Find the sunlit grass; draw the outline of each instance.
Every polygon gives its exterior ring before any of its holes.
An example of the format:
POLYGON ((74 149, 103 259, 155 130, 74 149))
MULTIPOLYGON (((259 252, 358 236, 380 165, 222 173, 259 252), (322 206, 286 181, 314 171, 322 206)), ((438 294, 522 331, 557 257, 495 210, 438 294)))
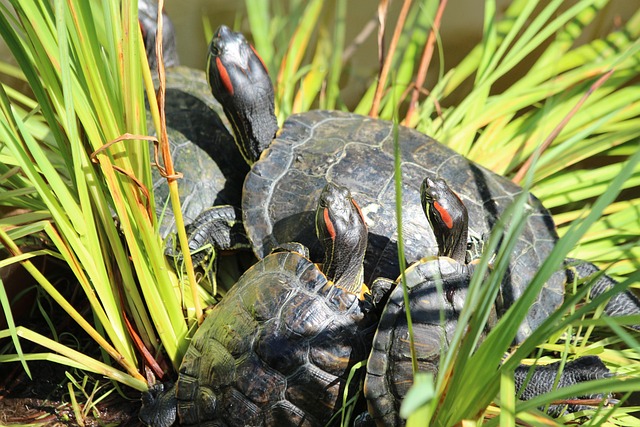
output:
MULTIPOLYGON (((139 369, 140 363, 125 323, 130 320, 148 348, 163 349, 177 365, 186 346, 185 337, 187 328, 163 252, 163 246, 155 229, 154 212, 146 208, 154 200, 132 177, 148 184, 150 175, 148 142, 132 138, 112 145, 95 156, 90 154, 124 134, 145 135, 146 131, 142 70, 147 67, 140 41, 137 18, 137 1, 123 1, 121 9, 110 3, 98 4, 78 1, 67 4, 58 1, 54 8, 47 2, 13 2, 17 20, 2 5, 1 32, 21 70, 8 69, 29 83, 37 104, 33 104, 10 91, 0 91, 2 115, 0 131, 2 164, 2 185, 16 208, 28 209, 27 213, 2 219, 1 241, 13 256, 6 263, 20 262, 52 297, 109 355, 108 363, 117 364, 127 373, 110 370, 108 376, 141 390, 147 389, 139 369), (87 321, 23 255, 16 241, 28 233, 40 233, 52 245, 51 253, 66 262, 92 307, 95 324, 87 321), (106 16, 117 25, 104 26, 106 16), (12 196, 22 191, 22 197, 12 196)), ((11 336, 35 339, 33 335, 11 328, 11 336)), ((89 364, 76 353, 67 356, 76 363, 89 364)))

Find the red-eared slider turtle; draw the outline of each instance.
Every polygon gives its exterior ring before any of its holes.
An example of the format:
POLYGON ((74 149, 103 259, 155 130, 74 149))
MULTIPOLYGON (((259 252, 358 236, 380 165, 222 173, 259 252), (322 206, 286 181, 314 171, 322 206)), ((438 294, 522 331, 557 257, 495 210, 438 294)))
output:
MULTIPOLYGON (((163 31, 163 55, 166 75, 165 114, 170 147, 175 170, 183 175, 179 182, 181 207, 185 223, 190 224, 189 229, 193 232, 199 224, 193 222, 204 211, 208 211, 199 220, 213 217, 218 220, 216 226, 225 230, 215 234, 221 239, 215 243, 228 249, 247 246, 241 224, 234 223, 241 203, 242 183, 249 169, 234 144, 221 105, 211 96, 205 72, 179 65, 175 36, 172 23, 165 13, 163 31), (235 226, 233 234, 226 230, 235 226)), ((139 0, 139 20, 147 53, 147 58, 152 72, 156 72, 157 64, 155 50, 158 7, 154 0, 139 0)), ((152 174, 157 216, 160 220, 160 233, 163 238, 175 230, 175 222, 169 200, 169 194, 166 180, 155 167, 152 174)), ((152 119, 148 112, 147 117, 148 128, 153 129, 152 119)), ((207 252, 201 252, 196 260, 200 260, 207 252)))
MULTIPOLYGON (((208 78, 213 94, 222 105, 234 132, 236 144, 251 168, 244 182, 242 201, 244 227, 257 256, 261 258, 283 242, 296 241, 310 248, 312 260, 320 258, 319 243, 314 234, 314 200, 328 181, 348 187, 360 204, 369 229, 368 249, 365 258, 365 283, 370 284, 377 277, 396 278, 399 273, 397 255, 394 180, 394 123, 337 111, 313 111, 289 117, 275 137, 277 126, 274 110, 274 91, 263 62, 242 35, 222 26, 216 32, 209 47, 208 78)), ((412 263, 424 257, 438 255, 438 243, 420 207, 420 186, 424 177, 444 179, 459 196, 467 209, 470 234, 477 236, 489 235, 502 213, 523 190, 512 182, 472 162, 429 137, 409 128, 399 126, 397 134, 401 157, 403 224, 406 261, 412 263)), ((551 215, 533 195, 529 194, 527 202, 527 221, 516 243, 501 294, 505 306, 509 307, 522 293, 544 260, 548 257, 558 238, 551 215)), ((558 271, 549 279, 520 329, 517 340, 521 341, 545 319, 546 313, 562 304, 567 271, 558 271)), ((204 241, 207 227, 201 226, 198 241, 204 241)))
MULTIPOLYGON (((264 64, 242 35, 222 26, 217 30, 209 47, 208 78, 213 94, 222 105, 235 134, 235 140, 243 156, 252 167, 244 182, 242 201, 244 226, 257 256, 262 258, 281 243, 291 241, 301 242, 310 249, 312 259, 319 259, 322 253, 314 232, 314 200, 327 182, 334 182, 349 188, 360 204, 369 229, 369 240, 365 263, 365 284, 380 276, 395 279, 399 273, 397 253, 394 184, 394 123, 339 111, 313 111, 289 117, 276 137, 277 125, 274 110, 273 88, 264 64)), ((508 180, 479 166, 429 137, 409 128, 399 126, 398 133, 402 163, 402 182, 403 224, 407 262, 412 263, 425 256, 438 254, 436 240, 420 207, 420 184, 425 176, 445 178, 467 206, 472 232, 479 236, 488 234, 503 211, 523 189, 508 180)), ((529 196, 529 220, 515 248, 509 283, 505 283, 505 299, 512 301, 519 297, 523 284, 529 283, 537 268, 553 248, 557 237, 551 216, 535 197, 529 196)), ((538 306, 555 307, 562 303, 565 274, 561 271, 550 280, 528 320, 521 328, 525 337, 541 318, 538 306)))
MULTIPOLYGON (((467 214, 465 206, 443 180, 426 178, 423 183, 421 195, 423 208, 438 240, 439 256, 426 258, 410 266, 405 273, 415 343, 414 347, 419 370, 437 375, 440 355, 447 348, 457 326, 458 316, 463 308, 474 266, 466 256, 467 246, 467 214)), ((403 286, 397 286, 391 293, 381 315, 368 362, 364 390, 368 404, 370 417, 380 426, 396 426, 405 424, 399 413, 399 407, 413 381, 412 365, 403 286)), ((577 359, 566 364, 559 379, 558 387, 564 387, 581 382, 610 376, 609 371, 598 357, 590 356, 577 359)), ((535 367, 520 397, 526 400, 552 390, 559 367, 558 363, 535 367)), ((531 367, 522 365, 516 368, 514 377, 517 390, 523 385, 531 367)), ((566 407, 559 405, 550 407, 551 414, 559 415, 565 410, 572 412, 590 408, 584 405, 572 404, 566 407)), ((637 301, 633 302, 629 294, 619 294, 610 304, 635 304, 635 313, 639 312, 637 301)), ((603 278, 592 291, 592 296, 602 293, 610 284, 603 278)), ((378 287, 387 288, 386 279, 379 279, 374 283, 372 291, 378 287)), ((580 396, 589 399, 603 396, 580 396)), ((547 314, 551 314, 553 307, 549 307, 547 314)))
POLYGON ((185 425, 240 426, 324 426, 340 407, 351 367, 368 356, 376 322, 375 316, 369 314, 361 297, 363 290, 363 260, 367 242, 366 224, 347 189, 328 183, 320 196, 315 217, 318 237, 326 246, 325 262, 322 271, 301 252, 280 251, 270 254, 247 271, 219 304, 214 307, 194 336, 181 365, 176 385, 163 392, 143 398, 142 420, 153 427, 170 426, 177 417, 185 425))

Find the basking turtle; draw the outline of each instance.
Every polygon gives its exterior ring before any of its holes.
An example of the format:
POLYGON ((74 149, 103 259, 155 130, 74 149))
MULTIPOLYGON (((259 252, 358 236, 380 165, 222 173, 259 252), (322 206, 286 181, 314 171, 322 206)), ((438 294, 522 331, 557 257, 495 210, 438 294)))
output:
POLYGON ((219 304, 214 307, 194 336, 181 365, 177 384, 166 390, 158 389, 143 398, 142 420, 153 427, 170 426, 177 418, 184 425, 249 426, 324 426, 340 408, 351 367, 368 356, 376 322, 375 316, 368 314, 366 305, 361 299, 363 291, 363 260, 367 242, 366 225, 358 207, 347 189, 328 183, 320 196, 315 218, 318 238, 326 245, 325 260, 322 270, 308 259, 304 251, 277 251, 267 256, 247 271, 219 304))
MULTIPOLYGON (((369 228, 369 244, 365 261, 365 282, 370 284, 374 278, 381 276, 395 279, 399 273, 397 258, 394 177, 394 123, 339 111, 313 111, 289 116, 278 133, 274 107, 273 88, 262 62, 243 36, 222 26, 216 32, 210 45, 208 74, 213 94, 221 104, 232 125, 236 142, 245 159, 252 167, 245 181, 242 199, 243 218, 246 230, 257 256, 261 258, 282 242, 299 241, 309 247, 313 258, 322 254, 313 232, 313 201, 327 181, 336 182, 349 188, 360 203, 369 228)), ((398 136, 402 166, 402 190, 403 222, 407 262, 414 262, 424 256, 437 254, 437 242, 420 208, 419 188, 424 176, 443 177, 460 196, 469 209, 469 221, 476 235, 487 235, 503 211, 522 189, 507 179, 479 166, 429 137, 411 129, 399 125, 398 136)), ((531 214, 529 224, 518 245, 518 252, 524 254, 525 263, 532 257, 536 266, 549 252, 557 239, 552 218, 536 198, 530 197, 531 214)), ((536 270, 524 265, 517 269, 522 281, 528 281, 536 270)), ((562 286, 549 286, 561 301, 562 286)))
MULTIPOLYGON (((248 247, 242 226, 238 221, 242 183, 249 169, 234 144, 221 105, 212 97, 204 71, 180 66, 176 48, 176 38, 171 20, 164 13, 163 38, 163 55, 166 75, 165 112, 170 151, 175 170, 182 174, 179 185, 182 214, 190 232, 194 232, 202 221, 209 221, 208 233, 214 235, 215 243, 228 249, 248 247), (193 221, 200 215, 197 223, 193 221)), ((153 73, 158 68, 155 50, 158 6, 154 0, 139 0, 139 19, 150 67, 153 73)), ((166 179, 153 167, 152 176, 157 216, 160 220, 160 233, 163 238, 175 231, 175 221, 169 200, 169 193, 166 179)), ((206 262, 208 251, 193 254, 196 262, 206 262)), ((151 115, 147 112, 147 124, 149 129, 154 129, 151 115)), ((192 252, 202 246, 198 241, 194 241, 192 252)), ((175 254, 171 246, 167 254, 175 254)))
MULTIPOLYGON (((426 178, 422 186, 421 196, 424 212, 434 230, 439 245, 439 256, 426 258, 410 266, 405 273, 415 344, 416 357, 420 371, 437 375, 440 356, 452 338, 457 325, 458 316, 464 306, 470 280, 475 265, 466 258, 468 219, 466 209, 462 202, 443 180, 426 178)), ((403 286, 397 286, 391 293, 382 313, 368 362, 364 391, 368 403, 370 417, 380 426, 395 426, 405 424, 399 414, 399 407, 413 381, 412 365, 403 286)), ((590 356, 577 359, 566 364, 559 380, 558 387, 564 387, 583 381, 607 377, 611 374, 598 357, 590 356)), ((532 375, 520 397, 527 400, 553 389, 559 363, 535 367, 532 375)), ((523 385, 531 367, 522 365, 516 368, 514 377, 517 390, 523 385)), ((601 281, 593 290, 592 295, 603 293, 609 284, 601 281)), ((573 404, 566 407, 568 411, 573 412, 589 408, 583 405, 573 404)), ((387 279, 378 279, 372 287, 388 288, 387 279)), ((559 405, 550 407, 551 414, 559 415, 566 408, 559 405)), ((618 298, 626 298, 623 293, 609 304, 619 304, 618 298)), ((554 307, 548 307, 547 312, 540 315, 550 315, 554 307)), ((490 327, 495 321, 495 317, 488 322, 490 327)), ((603 396, 582 396, 586 398, 594 398, 603 396)))
MULTIPOLYGON (((314 200, 328 181, 348 187, 360 204, 369 229, 368 249, 365 258, 365 284, 371 284, 376 277, 396 278, 399 274, 397 254, 394 177, 394 123, 339 111, 313 111, 288 117, 279 133, 274 110, 274 91, 263 62, 242 35, 222 26, 216 31, 209 47, 208 78, 213 95, 222 105, 232 127, 239 150, 251 168, 244 182, 242 197, 242 215, 247 235, 259 259, 284 242, 297 241, 310 248, 311 258, 316 259, 322 255, 314 230, 314 200)), ((406 127, 398 126, 398 140, 401 156, 403 223, 406 262, 410 264, 426 256, 436 256, 438 252, 437 240, 420 207, 420 186, 424 177, 444 179, 459 196, 467 209, 470 235, 487 236, 506 208, 523 190, 512 182, 476 164, 427 136, 406 127)), ((526 223, 515 244, 509 268, 501 292, 505 307, 510 306, 521 294, 552 250, 558 238, 552 216, 533 195, 528 194, 526 223)), ((517 340, 521 341, 545 319, 545 314, 562 304, 567 271, 557 271, 547 282, 520 328, 517 340)), ((199 231, 192 238, 200 244, 209 240, 206 221, 201 221, 199 231)))

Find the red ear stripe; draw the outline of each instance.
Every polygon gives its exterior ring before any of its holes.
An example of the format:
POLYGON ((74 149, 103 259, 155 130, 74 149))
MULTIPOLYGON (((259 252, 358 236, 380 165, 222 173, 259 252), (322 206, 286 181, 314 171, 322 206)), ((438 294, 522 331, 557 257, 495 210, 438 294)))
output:
POLYGON ((233 85, 230 79, 226 69, 222 63, 219 57, 216 57, 216 66, 222 83, 226 90, 229 95, 234 95, 234 90, 233 85))
POLYGON ((354 206, 356 209, 359 215, 363 222, 364 223, 366 224, 366 222, 363 215, 361 210, 358 204, 355 200, 352 199, 351 201, 354 206))
POLYGON ((260 55, 259 55, 255 49, 251 44, 250 46, 253 52, 259 60, 261 63, 265 71, 268 71, 266 66, 260 55))
POLYGON ((433 205, 440 215, 441 218, 445 225, 451 230, 453 226, 453 222, 451 217, 446 209, 436 201, 433 204, 433 205))
POLYGON ((330 236, 332 240, 335 240, 336 235, 335 230, 329 215, 329 211, 326 207, 323 212, 324 219, 325 225, 330 236))

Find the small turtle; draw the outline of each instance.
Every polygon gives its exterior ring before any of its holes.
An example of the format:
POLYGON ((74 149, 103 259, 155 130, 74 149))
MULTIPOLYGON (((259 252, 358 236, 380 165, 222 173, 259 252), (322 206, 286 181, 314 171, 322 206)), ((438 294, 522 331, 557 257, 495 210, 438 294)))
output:
MULTIPOLYGON (((207 223, 208 242, 201 242, 193 238, 190 247, 195 262, 208 271, 211 280, 216 270, 207 268, 210 252, 202 247, 209 243, 229 250, 248 249, 249 245, 240 220, 240 211, 242 183, 249 169, 235 145, 222 107, 211 95, 204 71, 180 66, 176 46, 176 37, 171 20, 163 12, 163 55, 166 79, 164 108, 171 156, 175 170, 183 176, 179 181, 179 189, 182 214, 189 233, 197 237, 197 229, 203 222, 207 223)), ((152 175, 156 214, 160 221, 159 229, 161 237, 165 238, 175 231, 175 221, 169 200, 169 191, 166 179, 162 176, 157 168, 152 168, 152 175)), ((139 0, 139 19, 150 67, 155 76, 157 61, 155 50, 158 6, 154 0, 139 0)), ((174 240, 168 239, 167 255, 180 257, 180 253, 174 250, 174 240)), ((151 115, 147 112, 147 128, 154 129, 151 115)), ((152 158, 155 153, 152 148, 152 158)))
MULTIPOLYGON (((421 196, 423 209, 438 241, 439 256, 425 258, 409 267, 405 273, 415 344, 415 348, 419 371, 437 375, 440 356, 453 337, 459 315, 465 304, 469 283, 476 264, 468 263, 467 246, 468 218, 465 205, 443 180, 426 178, 422 186, 421 196)), ((405 424, 399 413, 400 405, 413 381, 412 365, 403 286, 397 286, 391 293, 382 313, 368 362, 364 391, 368 404, 370 417, 380 426, 396 426, 405 424)), ((611 374, 598 357, 590 356, 577 359, 566 364, 560 377, 558 387, 564 387, 583 381, 607 377, 611 374)), ((553 389, 559 363, 535 367, 532 375, 521 394, 521 398, 527 400, 553 389)), ((516 368, 514 378, 517 391, 524 383, 531 366, 522 365, 516 368)), ((377 288, 390 289, 388 279, 378 279, 373 285, 372 292, 377 288)), ((574 404, 567 407, 569 412, 590 408, 584 405, 574 404)), ((558 405, 550 408, 551 413, 559 415, 564 408, 558 405)), ((494 325, 499 308, 488 321, 489 328, 494 325)), ((548 307, 548 312, 539 314, 549 316, 554 307, 548 307)), ((385 293, 378 291, 378 296, 385 293)), ((591 398, 601 396, 585 396, 591 398)))
POLYGON ((302 245, 293 245, 297 251, 281 250, 267 256, 247 271, 219 304, 214 307, 196 333, 183 359, 175 386, 158 388, 144 398, 140 418, 152 427, 167 427, 177 419, 184 425, 245 426, 325 426, 341 406, 350 371, 354 364, 367 358, 376 324, 376 317, 368 312, 368 305, 361 299, 363 292, 363 262, 367 241, 366 226, 360 210, 347 189, 328 182, 320 196, 316 213, 317 237, 326 244, 325 261, 322 270, 308 259, 302 245))

